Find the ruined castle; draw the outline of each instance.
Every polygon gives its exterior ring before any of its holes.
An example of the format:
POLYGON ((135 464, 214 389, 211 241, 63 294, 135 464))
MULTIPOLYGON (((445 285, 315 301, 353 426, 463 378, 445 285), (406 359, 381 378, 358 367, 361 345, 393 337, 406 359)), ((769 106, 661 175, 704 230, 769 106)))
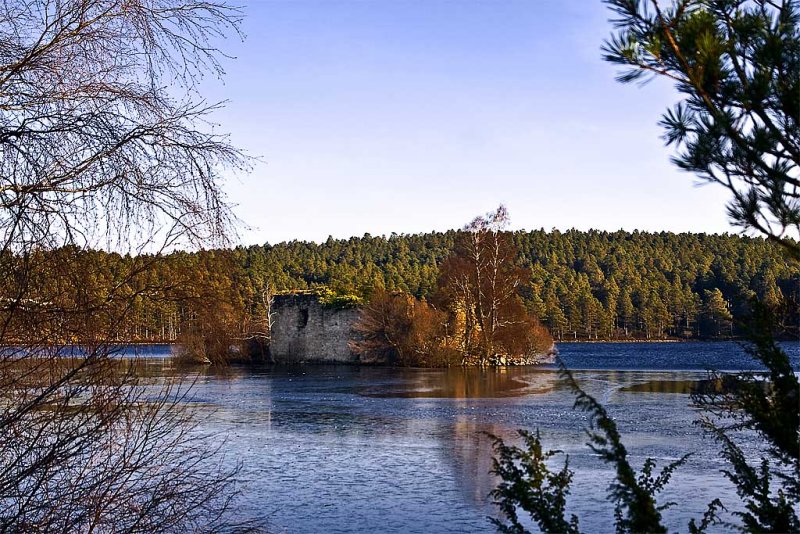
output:
POLYGON ((272 303, 272 319, 270 349, 272 360, 279 363, 319 362, 326 363, 358 363, 358 357, 351 352, 348 346, 353 326, 359 315, 359 310, 355 308, 338 308, 323 305, 316 294, 275 294, 272 303))
MULTIPOLYGON (((388 363, 380 357, 362 359, 350 349, 349 343, 354 337, 353 327, 359 318, 360 308, 351 306, 339 306, 325 305, 317 294, 302 292, 273 295, 271 307, 271 331, 269 352, 272 363, 367 363, 388 363)), ((556 349, 553 345, 546 354, 534 355, 514 359, 498 358, 496 365, 528 365, 551 361, 556 349)))

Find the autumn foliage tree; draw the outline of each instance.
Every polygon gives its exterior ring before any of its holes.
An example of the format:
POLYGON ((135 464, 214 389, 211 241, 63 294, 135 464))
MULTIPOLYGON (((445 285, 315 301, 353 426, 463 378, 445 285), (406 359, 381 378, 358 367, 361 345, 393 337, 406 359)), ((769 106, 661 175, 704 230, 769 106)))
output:
POLYGON ((452 327, 464 363, 475 362, 483 366, 498 357, 532 355, 550 347, 549 335, 538 326, 538 321, 527 313, 522 303, 519 292, 522 285, 530 279, 530 273, 516 265, 517 250, 512 241, 512 233, 504 231, 509 221, 508 210, 502 205, 494 212, 476 218, 463 229, 456 242, 454 251, 443 263, 440 270, 436 302, 450 314, 452 327))
POLYGON ((204 253, 199 268, 183 270, 181 282, 164 293, 179 306, 179 333, 176 340, 179 345, 179 360, 188 363, 228 364, 232 361, 249 359, 251 350, 258 348, 258 342, 269 335, 269 325, 264 323, 264 313, 268 314, 269 301, 264 294, 255 294, 251 285, 244 280, 245 275, 243 267, 237 264, 231 250, 213 250, 204 253))
POLYGON ((350 344, 352 350, 360 355, 362 361, 383 361, 405 366, 447 366, 458 363, 457 354, 448 346, 447 333, 447 315, 431 306, 424 300, 419 300, 406 293, 400 292, 388 292, 380 288, 376 288, 369 303, 362 309, 359 321, 354 326, 355 339, 350 344))
POLYGON ((413 365, 484 365, 527 361, 548 351, 552 344, 550 335, 524 307, 519 293, 522 286, 529 281, 529 273, 516 265, 517 250, 512 241, 512 233, 502 231, 508 220, 507 210, 502 205, 496 212, 475 219, 459 234, 454 251, 441 265, 436 292, 431 304, 404 292, 387 292, 382 289, 374 289, 371 301, 364 309, 355 330, 358 339, 353 342, 352 348, 364 358, 380 357, 384 360, 413 365))

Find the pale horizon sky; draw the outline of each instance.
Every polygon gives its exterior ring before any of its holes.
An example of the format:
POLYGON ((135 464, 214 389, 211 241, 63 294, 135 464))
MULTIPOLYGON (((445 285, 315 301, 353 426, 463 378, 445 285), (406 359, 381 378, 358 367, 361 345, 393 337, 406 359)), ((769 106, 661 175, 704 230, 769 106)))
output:
POLYGON ((643 87, 615 83, 615 68, 601 60, 600 46, 611 30, 607 10, 599 0, 442 1, 438 0, 278 0, 251 2, 245 7, 244 42, 229 38, 222 46, 234 59, 226 62, 224 83, 208 82, 200 89, 208 101, 228 100, 227 106, 213 117, 220 131, 230 132, 232 142, 260 160, 251 172, 228 182, 226 188, 237 215, 252 228, 240 231, 241 245, 275 243, 294 239, 316 241, 369 234, 413 233, 456 228, 503 203, 510 209, 513 229, 549 229, 738 232, 726 222, 724 188, 714 185, 696 187, 697 179, 672 167, 657 124, 664 109, 676 99, 669 82, 659 79, 643 87))

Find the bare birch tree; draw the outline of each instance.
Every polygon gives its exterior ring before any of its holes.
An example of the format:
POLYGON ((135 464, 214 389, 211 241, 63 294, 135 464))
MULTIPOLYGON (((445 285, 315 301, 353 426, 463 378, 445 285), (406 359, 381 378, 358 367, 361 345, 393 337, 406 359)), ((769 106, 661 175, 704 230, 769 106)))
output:
POLYGON ((518 293, 519 287, 529 274, 515 264, 516 249, 512 241, 512 235, 505 230, 509 222, 508 210, 502 205, 495 211, 477 218, 465 226, 456 244, 455 252, 442 264, 439 283, 440 291, 439 298, 461 323, 461 344, 464 363, 475 357, 482 366, 505 350, 499 346, 501 338, 521 338, 531 324, 521 304, 518 293), (509 330, 516 330, 512 336, 501 335, 509 330))
POLYGON ((143 382, 133 363, 112 358, 114 345, 134 301, 159 295, 147 274, 158 255, 136 261, 107 280, 82 251, 97 245, 134 252, 179 245, 223 242, 232 220, 220 185, 221 171, 240 168, 247 162, 206 120, 216 106, 205 104, 195 90, 201 76, 222 74, 216 43, 238 28, 239 13, 220 3, 190 0, 5 0, 0 7, 0 347, 0 531, 81 531, 148 532, 222 529, 231 497, 233 473, 222 471, 193 427, 191 415, 181 407, 186 391, 180 387, 143 382))

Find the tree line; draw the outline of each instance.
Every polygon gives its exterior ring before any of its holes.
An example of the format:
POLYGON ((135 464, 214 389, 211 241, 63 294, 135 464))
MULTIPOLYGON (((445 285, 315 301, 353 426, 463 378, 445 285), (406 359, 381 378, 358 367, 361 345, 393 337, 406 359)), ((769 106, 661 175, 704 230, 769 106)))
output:
MULTIPOLYGON (((786 335, 797 335, 800 269, 788 259, 781 247, 761 238, 721 235, 630 232, 536 230, 507 233, 517 252, 511 262, 531 275, 517 289, 526 310, 548 328, 556 340, 648 339, 723 339, 742 334, 736 321, 746 317, 752 297, 758 298, 774 311, 786 335)), ((321 243, 299 241, 154 256, 128 256, 100 251, 72 251, 82 257, 83 275, 101 295, 112 284, 121 284, 131 297, 125 327, 116 330, 121 341, 178 341, 189 332, 201 333, 210 340, 225 332, 234 337, 259 328, 266 312, 266 294, 277 291, 322 288, 369 303, 375 289, 408 293, 415 298, 431 300, 436 292, 440 270, 464 230, 409 235, 369 236, 327 240, 321 243), (120 283, 115 273, 129 270, 136 264, 152 264, 142 274, 120 283)))

